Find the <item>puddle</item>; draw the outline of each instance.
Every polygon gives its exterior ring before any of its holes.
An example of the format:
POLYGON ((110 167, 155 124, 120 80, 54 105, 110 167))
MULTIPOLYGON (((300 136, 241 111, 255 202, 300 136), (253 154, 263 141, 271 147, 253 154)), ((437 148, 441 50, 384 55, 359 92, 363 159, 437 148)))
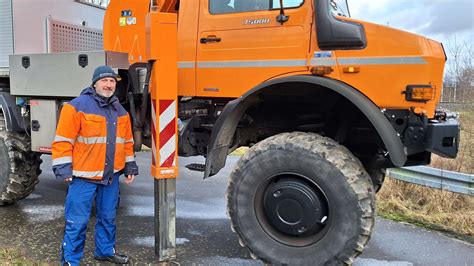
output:
POLYGON ((204 258, 201 262, 201 259, 199 264, 210 265, 264 265, 261 261, 257 260, 250 259, 230 258, 219 256, 212 256, 214 257, 204 258))
POLYGON ((189 234, 195 236, 203 236, 205 235, 201 232, 196 230, 187 230, 189 231, 185 231, 189 234))
POLYGON ((404 261, 386 261, 371 259, 357 258, 353 264, 353 266, 413 266, 414 264, 410 262, 404 261))
POLYGON ((154 209, 153 204, 150 206, 127 206, 125 212, 127 216, 131 216, 148 217, 154 217, 154 209))
POLYGON ((183 245, 188 242, 189 242, 191 241, 185 238, 177 238, 176 241, 176 245, 183 245))
POLYGON ((203 204, 195 202, 182 200, 178 200, 177 205, 177 217, 181 218, 190 219, 207 219, 211 220, 216 219, 227 219, 226 208, 225 204, 217 205, 216 204, 210 205, 203 204))
MULTIPOLYGON (((217 205, 214 203, 209 205, 196 202, 189 201, 183 200, 177 200, 177 218, 190 219, 197 219, 202 220, 207 219, 211 220, 216 219, 227 219, 226 210, 225 204, 221 204, 217 205)), ((133 199, 129 200, 121 205, 124 211, 127 216, 152 217, 154 216, 154 203, 149 201, 149 197, 133 197, 133 199)))
POLYGON ((151 237, 139 237, 132 240, 132 243, 135 245, 143 246, 148 247, 154 247, 155 241, 154 236, 149 236, 151 237))
POLYGON ((30 206, 25 206, 21 208, 21 211, 26 214, 26 216, 30 221, 39 222, 44 222, 51 221, 57 219, 62 218, 64 214, 64 206, 60 205, 32 205, 30 206))
POLYGON ((33 193, 29 195, 26 199, 38 199, 44 197, 38 194, 33 193))
MULTIPOLYGON (((132 243, 135 245, 143 246, 148 247, 154 247, 155 243, 155 239, 154 236, 150 236, 148 237, 140 237, 133 239, 132 243)), ((191 241, 185 238, 176 238, 176 245, 183 245, 188 242, 190 242, 191 241)))

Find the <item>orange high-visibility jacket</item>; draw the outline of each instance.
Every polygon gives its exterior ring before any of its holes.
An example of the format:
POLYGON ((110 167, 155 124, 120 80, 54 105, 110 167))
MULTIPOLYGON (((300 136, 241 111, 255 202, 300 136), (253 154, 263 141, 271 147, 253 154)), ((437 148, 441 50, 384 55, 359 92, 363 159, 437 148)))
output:
POLYGON ((97 94, 93 88, 86 88, 81 95, 63 106, 52 147, 53 171, 58 178, 78 177, 98 181, 106 184, 112 180, 114 173, 124 171, 125 175, 138 175, 138 168, 134 159, 133 144, 133 137, 129 115, 114 95, 108 102, 97 94))

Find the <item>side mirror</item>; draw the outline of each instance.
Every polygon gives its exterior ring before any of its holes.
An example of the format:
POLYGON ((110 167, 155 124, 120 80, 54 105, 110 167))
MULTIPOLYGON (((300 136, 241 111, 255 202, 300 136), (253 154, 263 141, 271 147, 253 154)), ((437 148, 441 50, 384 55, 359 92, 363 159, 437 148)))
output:
POLYGON ((340 20, 335 17, 330 10, 331 8, 338 7, 334 0, 315 0, 318 45, 321 50, 337 50, 362 49, 366 47, 367 42, 363 25, 355 22, 340 20))

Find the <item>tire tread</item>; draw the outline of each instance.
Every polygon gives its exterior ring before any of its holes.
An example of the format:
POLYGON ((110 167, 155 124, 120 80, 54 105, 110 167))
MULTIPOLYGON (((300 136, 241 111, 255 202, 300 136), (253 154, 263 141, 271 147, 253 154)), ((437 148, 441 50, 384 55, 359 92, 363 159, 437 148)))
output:
MULTIPOLYGON (((348 265, 352 264, 355 258, 360 255, 370 238, 374 227, 375 219, 375 196, 372 183, 367 173, 359 160, 345 147, 340 145, 332 139, 313 133, 293 132, 288 133, 282 133, 268 138, 258 143, 252 147, 243 155, 230 175, 227 192, 227 212, 231 222, 231 226, 237 233, 239 239, 239 243, 243 244, 251 253, 260 258, 265 257, 256 250, 251 250, 248 244, 250 240, 245 238, 242 234, 238 224, 233 221, 237 218, 236 210, 232 203, 237 181, 236 178, 245 166, 254 158, 274 148, 281 149, 288 145, 295 145, 319 154, 325 159, 337 167, 344 175, 347 179, 347 183, 357 195, 362 213, 360 223, 359 234, 355 243, 352 248, 341 251, 333 257, 333 261, 328 261, 323 264, 328 265, 338 265, 343 264, 348 265)), ((279 263, 281 262, 269 261, 271 263, 279 263)))
POLYGON ((0 187, 0 205, 9 205, 28 196, 33 191, 35 186, 39 181, 38 177, 41 173, 40 165, 42 161, 39 154, 30 151, 30 138, 25 134, 14 132, 6 132, 5 121, 3 114, 0 111, 0 138, 6 145, 10 164, 10 168, 8 172, 7 181, 5 187, 0 187))

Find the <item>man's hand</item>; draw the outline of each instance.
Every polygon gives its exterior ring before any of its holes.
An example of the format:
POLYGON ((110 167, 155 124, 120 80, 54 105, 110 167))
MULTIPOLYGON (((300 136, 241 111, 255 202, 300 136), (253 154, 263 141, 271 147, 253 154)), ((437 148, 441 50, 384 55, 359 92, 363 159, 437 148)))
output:
POLYGON ((65 182, 71 182, 73 178, 71 177, 69 178, 64 179, 65 182))
POLYGON ((134 175, 130 175, 126 176, 125 184, 126 183, 127 184, 131 184, 133 181, 135 177, 134 175))

